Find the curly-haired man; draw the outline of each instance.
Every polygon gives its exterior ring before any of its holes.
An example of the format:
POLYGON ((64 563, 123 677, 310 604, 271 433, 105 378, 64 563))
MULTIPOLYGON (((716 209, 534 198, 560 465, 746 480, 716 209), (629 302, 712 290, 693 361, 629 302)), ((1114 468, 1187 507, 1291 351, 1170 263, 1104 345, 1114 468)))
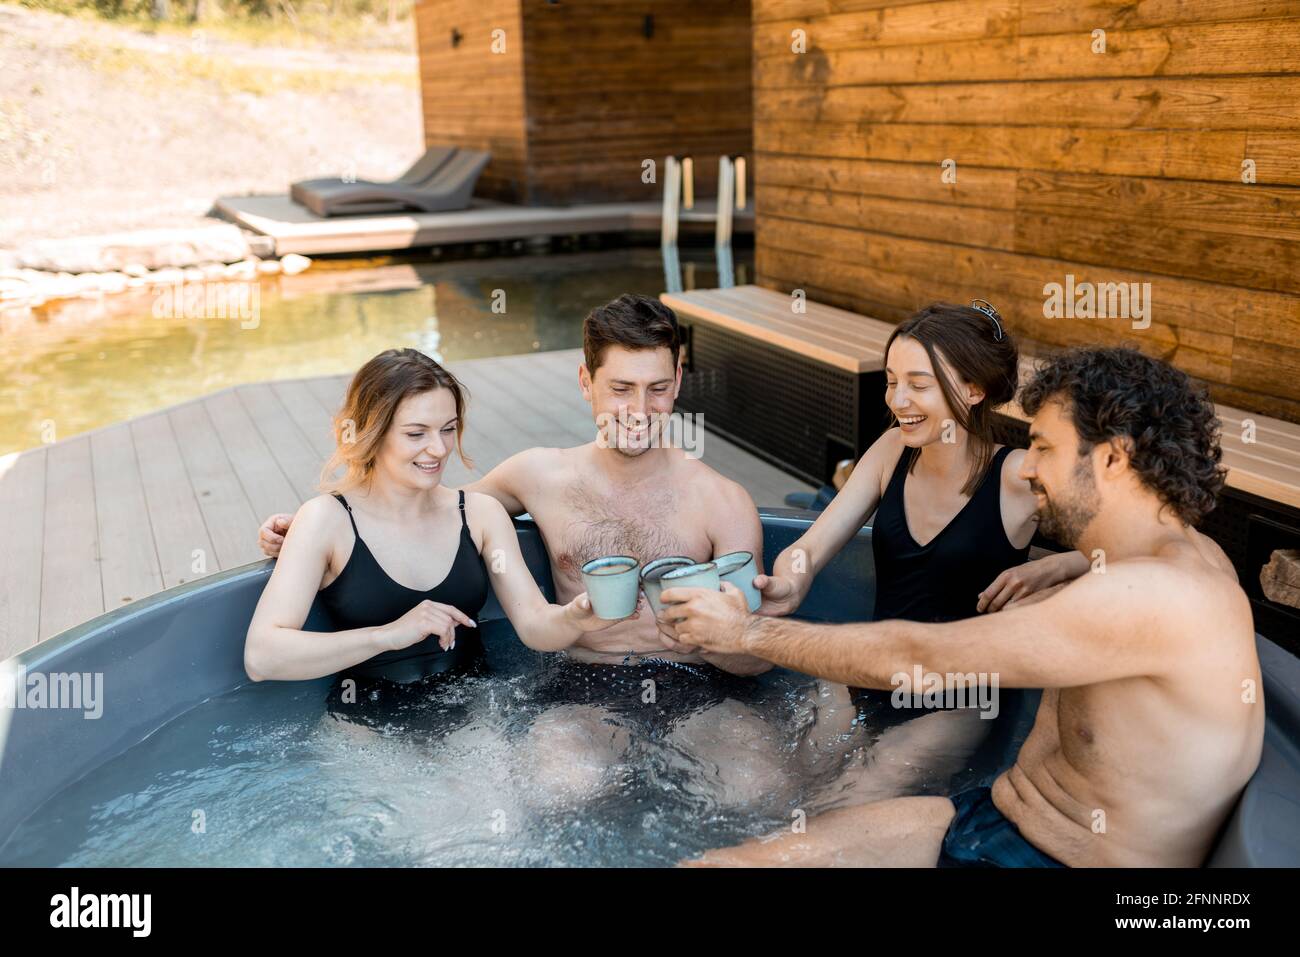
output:
POLYGON ((1022 408, 1034 418, 1021 474, 1036 491, 1042 526, 1052 537, 1091 556, 1093 573, 996 614, 937 625, 898 621, 830 626, 749 615, 736 591, 667 590, 663 601, 678 601, 681 639, 713 651, 751 655, 848 685, 890 689, 898 674, 997 675, 1003 687, 1045 688, 1033 729, 1010 768, 987 787, 945 797, 905 797, 828 812, 807 822, 807 830, 709 853, 703 863, 898 864, 976 866, 1196 866, 1203 863, 1222 824, 1260 760, 1265 714, 1250 606, 1223 551, 1191 527, 1212 509, 1223 480, 1214 407, 1183 373, 1130 348, 1070 350, 1047 363, 1021 393, 1022 408))

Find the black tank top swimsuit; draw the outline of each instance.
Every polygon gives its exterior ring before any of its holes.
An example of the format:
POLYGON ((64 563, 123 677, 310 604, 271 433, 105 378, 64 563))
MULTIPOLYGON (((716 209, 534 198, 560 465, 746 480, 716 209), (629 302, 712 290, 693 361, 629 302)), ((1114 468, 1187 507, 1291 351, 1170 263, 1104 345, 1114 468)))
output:
POLYGON ((944 622, 976 616, 978 596, 1002 571, 1028 561, 1029 545, 1019 549, 1008 540, 1000 507, 1001 474, 1005 459, 1012 449, 1005 445, 994 454, 987 472, 972 496, 954 518, 928 543, 921 547, 911 535, 904 510, 904 486, 911 456, 905 449, 881 498, 872 530, 872 544, 876 573, 875 620, 896 619, 926 622, 944 622))
MULTIPOLYGON (((350 507, 342 495, 334 495, 347 510, 356 538, 351 555, 338 577, 317 594, 338 630, 380 626, 396 621, 425 599, 451 605, 476 621, 487 599, 489 580, 486 568, 471 535, 465 513, 465 492, 459 492, 459 507, 462 523, 458 548, 448 575, 438 584, 429 590, 415 590, 397 583, 386 573, 360 536, 350 507)), ((474 663, 483 652, 477 630, 457 625, 454 649, 443 651, 435 635, 406 648, 381 653, 349 669, 345 674, 362 678, 380 678, 404 684, 474 663)))

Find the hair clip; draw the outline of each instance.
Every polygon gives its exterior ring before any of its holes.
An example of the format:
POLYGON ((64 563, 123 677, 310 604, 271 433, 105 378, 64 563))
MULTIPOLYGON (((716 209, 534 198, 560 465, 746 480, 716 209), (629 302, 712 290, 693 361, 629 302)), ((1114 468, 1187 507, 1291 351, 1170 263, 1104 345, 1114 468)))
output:
POLYGON ((983 299, 975 299, 971 301, 971 306, 975 309, 985 314, 993 321, 995 329, 995 341, 1001 341, 1004 336, 1000 315, 992 304, 983 299))

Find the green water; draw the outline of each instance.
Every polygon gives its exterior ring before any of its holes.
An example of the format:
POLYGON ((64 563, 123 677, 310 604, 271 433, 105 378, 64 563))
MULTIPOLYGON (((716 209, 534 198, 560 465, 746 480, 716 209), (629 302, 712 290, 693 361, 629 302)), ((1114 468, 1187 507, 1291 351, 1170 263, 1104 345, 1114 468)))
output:
MULTIPOLYGON (((320 263, 299 276, 266 279, 258 285, 256 318, 157 318, 157 294, 147 289, 97 302, 78 301, 29 316, 0 316, 0 455, 62 439, 236 385, 260 381, 348 373, 383 349, 411 345, 446 361, 578 347, 583 316, 593 307, 627 291, 656 296, 664 287, 663 266, 658 249, 624 248, 605 251, 352 268, 337 262, 320 263)), ((711 249, 682 251, 686 288, 717 285, 711 249)), ((736 281, 744 283, 750 253, 743 250, 736 281)))

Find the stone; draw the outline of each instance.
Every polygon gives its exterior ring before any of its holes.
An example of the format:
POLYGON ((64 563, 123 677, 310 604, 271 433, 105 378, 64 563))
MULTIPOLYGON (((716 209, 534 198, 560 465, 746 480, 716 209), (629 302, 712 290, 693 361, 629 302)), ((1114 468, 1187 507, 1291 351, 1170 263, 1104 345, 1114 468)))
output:
POLYGON ((115 294, 125 291, 128 287, 129 278, 126 274, 119 272, 111 272, 102 274, 99 278, 99 290, 108 294, 115 294))
POLYGON ((1280 549, 1273 552, 1268 563, 1260 570, 1260 584, 1265 595, 1269 600, 1295 608, 1300 609, 1300 549, 1280 549))
POLYGON ((255 278, 258 273, 259 263, 251 260, 244 260, 225 267, 224 274, 226 278, 235 279, 250 279, 255 278))
POLYGON ((226 263, 239 261, 248 255, 249 247, 243 232, 232 223, 185 229, 161 229, 76 238, 38 241, 23 245, 17 251, 18 264, 33 269, 79 273, 114 271, 125 271, 127 266, 137 265, 150 269, 193 266, 206 262, 226 263))
POLYGON ((307 257, 296 254, 289 254, 281 258, 280 263, 283 273, 290 276, 295 275, 304 271, 311 266, 311 260, 307 257))
POLYGON ((272 275, 279 274, 282 270, 281 262, 274 260, 265 260, 258 263, 258 272, 263 275, 272 275))

